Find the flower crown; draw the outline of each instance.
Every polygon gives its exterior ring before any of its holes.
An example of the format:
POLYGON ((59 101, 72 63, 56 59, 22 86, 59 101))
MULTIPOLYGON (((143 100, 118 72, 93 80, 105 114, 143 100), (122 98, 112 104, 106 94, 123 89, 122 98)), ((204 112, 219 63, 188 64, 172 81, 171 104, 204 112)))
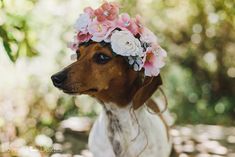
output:
POLYGON ((73 50, 77 50, 79 45, 90 41, 110 43, 112 48, 113 52, 117 55, 123 56, 127 58, 129 64, 133 67, 135 71, 141 71, 143 68, 145 76, 156 76, 160 73, 160 69, 165 65, 164 59, 167 55, 165 50, 161 48, 157 41, 157 37, 147 28, 143 26, 140 20, 140 16, 136 16, 136 18, 131 18, 127 13, 123 13, 119 15, 119 4, 112 2, 106 2, 99 7, 99 8, 94 10, 90 7, 84 8, 84 13, 80 15, 75 24, 76 34, 74 41, 69 44, 69 47, 73 50))

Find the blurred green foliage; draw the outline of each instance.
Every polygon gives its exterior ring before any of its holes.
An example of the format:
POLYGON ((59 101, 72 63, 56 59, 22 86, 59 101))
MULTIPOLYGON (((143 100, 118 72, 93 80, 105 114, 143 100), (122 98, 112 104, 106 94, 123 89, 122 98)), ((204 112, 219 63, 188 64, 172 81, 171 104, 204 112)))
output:
MULTIPOLYGON (((0 36, 2 40, 5 50, 11 61, 15 62, 19 56, 26 56, 30 57, 34 56, 38 53, 34 47, 36 40, 35 33, 31 28, 29 22, 30 24, 30 12, 32 8, 28 10, 23 14, 19 14, 14 12, 11 12, 8 8, 12 7, 11 6, 11 2, 6 0, 1 0, 0 3, 0 8, 2 16, 4 13, 5 17, 0 17, 7 21, 0 25, 0 36)), ((29 6, 33 6, 36 2, 35 0, 29 0, 27 2, 29 6)))

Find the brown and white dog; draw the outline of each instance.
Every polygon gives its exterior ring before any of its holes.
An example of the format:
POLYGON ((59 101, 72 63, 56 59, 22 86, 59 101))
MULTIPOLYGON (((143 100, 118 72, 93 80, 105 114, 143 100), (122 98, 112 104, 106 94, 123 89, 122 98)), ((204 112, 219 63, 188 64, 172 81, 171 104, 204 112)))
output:
MULTIPOLYGON (((77 53, 77 61, 67 67, 61 71, 52 76, 53 84, 60 89, 69 94, 87 94, 97 99, 103 106, 103 110, 96 121, 91 131, 89 138, 89 148, 95 157, 169 157, 171 150, 171 144, 167 128, 161 115, 151 114, 145 104, 155 91, 162 84, 160 76, 154 77, 147 77, 143 78, 142 72, 137 72, 132 69, 123 56, 113 56, 112 51, 108 44, 104 45, 94 42, 93 42, 88 45, 79 46, 77 53)), ((146 104, 151 107, 151 103, 146 104)))

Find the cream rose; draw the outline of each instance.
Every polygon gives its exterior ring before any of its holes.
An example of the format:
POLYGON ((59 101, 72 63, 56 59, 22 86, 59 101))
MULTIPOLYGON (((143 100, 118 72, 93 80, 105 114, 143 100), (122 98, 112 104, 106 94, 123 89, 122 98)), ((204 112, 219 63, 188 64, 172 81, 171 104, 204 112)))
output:
POLYGON ((111 40, 111 46, 113 51, 117 54, 123 56, 144 56, 143 49, 140 42, 137 38, 135 38, 131 32, 127 31, 116 31, 112 33, 111 40))

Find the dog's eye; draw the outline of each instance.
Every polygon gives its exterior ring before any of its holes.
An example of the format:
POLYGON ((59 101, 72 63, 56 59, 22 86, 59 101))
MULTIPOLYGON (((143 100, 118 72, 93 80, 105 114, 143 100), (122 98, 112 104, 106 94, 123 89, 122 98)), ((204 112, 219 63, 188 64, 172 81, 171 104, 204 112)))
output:
POLYGON ((93 58, 94 58, 94 61, 98 64, 104 64, 111 60, 111 57, 108 56, 102 53, 96 53, 93 58))
POLYGON ((79 59, 80 55, 80 51, 78 50, 76 51, 77 59, 79 59))

